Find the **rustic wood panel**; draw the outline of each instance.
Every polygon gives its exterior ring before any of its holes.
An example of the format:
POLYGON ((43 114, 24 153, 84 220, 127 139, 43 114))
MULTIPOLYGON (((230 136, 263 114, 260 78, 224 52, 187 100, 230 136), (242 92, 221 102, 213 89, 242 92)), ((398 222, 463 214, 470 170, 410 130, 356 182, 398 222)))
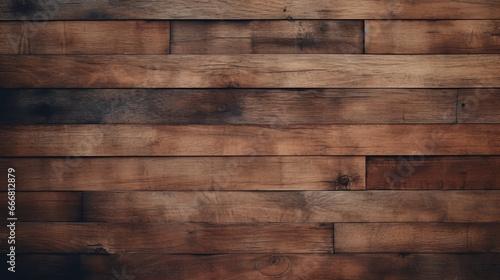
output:
POLYGON ((12 167, 23 174, 17 180, 19 190, 28 191, 47 190, 70 191, 133 190, 363 190, 365 185, 365 157, 359 157, 174 157, 151 157, 136 157, 132 158, 16 158, 0 159, 0 169, 12 167))
POLYGON ((169 53, 170 30, 169 21, 60 21, 58 22, 48 22, 42 25, 28 22, 21 23, 17 22, 0 22, 0 31, 7 40, 0 41, 0 54, 165 54, 169 53))
POLYGON ((171 33, 172 54, 268 54, 272 53, 281 54, 323 54, 346 53, 363 53, 363 21, 318 21, 313 21, 172 21, 171 33))
POLYGON ((449 253, 500 252, 500 224, 457 224, 441 223, 435 224, 429 223, 407 224, 368 223, 350 224, 344 224, 340 223, 335 225, 335 251, 338 253, 358 253, 362 252, 369 253, 392 252, 449 253))
POLYGON ((366 53, 385 54, 485 54, 500 53, 500 21, 496 20, 485 20, 481 21, 473 20, 414 21, 398 20, 383 21, 375 20, 367 20, 365 24, 366 37, 365 46, 366 53))
POLYGON ((221 155, 402 155, 409 154, 432 155, 500 155, 500 126, 488 124, 454 126, 448 125, 313 125, 307 126, 291 125, 284 128, 270 128, 259 126, 198 125, 180 126, 112 125, 57 125, 35 126, 0 126, 0 156, 184 156, 221 155))
POLYGON ((352 192, 304 191, 302 192, 88 192, 84 193, 84 220, 95 222, 212 222, 217 223, 258 222, 295 222, 299 223, 352 222, 500 222, 500 191, 397 191, 370 191, 352 192))
POLYGON ((460 123, 500 123, 500 110, 498 109, 500 106, 500 89, 489 88, 487 89, 465 89, 459 90, 457 106, 457 121, 460 123))
POLYGON ((500 189, 500 176, 497 171, 500 170, 500 157, 476 157, 472 156, 462 157, 420 157, 371 157, 367 158, 367 189, 468 189, 500 189))
POLYGON ((122 224, 96 223, 18 223, 16 227, 16 252, 23 253, 125 253, 179 253, 202 254, 233 253, 273 253, 277 252, 288 253, 327 253, 332 251, 333 245, 333 234, 332 225, 298 224, 264 224, 242 225, 200 224, 122 224))
POLYGON ((260 124, 278 127, 293 124, 417 123, 454 123, 456 119, 456 90, 426 89, 327 89, 301 90, 261 89, 218 89, 196 90, 172 89, 69 89, 65 90, 49 89, 45 90, 26 89, 22 90, 0 90, 1 101, 0 106, 0 123, 13 125, 18 124, 93 124, 98 123, 119 124, 260 124))
POLYGON ((48 56, 40 55, 26 56, 0 55, 0 86, 7 88, 199 88, 328 88, 334 87, 349 88, 449 88, 500 87, 500 55, 479 55, 475 56, 459 55, 378 55, 298 54, 294 55, 258 54, 249 55, 136 55, 70 55, 48 56))
POLYGON ((67 20, 86 19, 240 19, 375 19, 500 19, 500 4, 495 1, 474 0, 462 1, 451 0, 435 1, 422 1, 400 0, 396 2, 389 0, 356 0, 352 1, 332 0, 308 1, 298 0, 280 1, 282 0, 235 1, 219 0, 215 1, 183 0, 164 1, 160 0, 135 1, 129 0, 119 1, 97 0, 91 2, 85 1, 51 1, 39 3, 35 0, 29 0, 20 2, 15 0, 0 1, 0 20, 11 20, 27 18, 34 18, 40 21, 47 19, 67 20))

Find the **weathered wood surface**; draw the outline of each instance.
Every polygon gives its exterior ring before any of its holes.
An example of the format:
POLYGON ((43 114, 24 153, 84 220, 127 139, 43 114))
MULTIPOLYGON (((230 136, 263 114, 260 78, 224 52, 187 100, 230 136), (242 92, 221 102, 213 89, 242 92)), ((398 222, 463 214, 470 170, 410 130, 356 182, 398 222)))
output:
POLYGON ((500 123, 500 89, 492 88, 488 88, 486 89, 463 89, 459 90, 457 105, 457 119, 458 123, 500 123))

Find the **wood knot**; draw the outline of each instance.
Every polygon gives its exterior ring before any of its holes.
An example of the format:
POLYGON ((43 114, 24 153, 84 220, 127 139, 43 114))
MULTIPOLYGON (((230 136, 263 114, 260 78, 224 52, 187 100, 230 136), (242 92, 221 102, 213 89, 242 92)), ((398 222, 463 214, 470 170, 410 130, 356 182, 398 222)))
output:
POLYGON ((290 270, 291 266, 291 262, 287 257, 281 256, 271 255, 273 256, 268 256, 261 258, 256 261, 256 269, 264 275, 269 276, 282 276, 286 274, 290 270))
POLYGON ((340 175, 337 181, 337 190, 350 190, 352 185, 351 179, 350 176, 346 175, 340 175))

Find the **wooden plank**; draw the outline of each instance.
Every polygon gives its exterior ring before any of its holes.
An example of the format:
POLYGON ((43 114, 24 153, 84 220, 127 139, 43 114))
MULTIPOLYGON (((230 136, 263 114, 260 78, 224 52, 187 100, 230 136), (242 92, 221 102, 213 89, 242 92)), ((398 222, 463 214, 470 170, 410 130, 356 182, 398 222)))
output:
POLYGON ((30 19, 34 18, 40 21, 47 19, 53 20, 98 19, 230 19, 373 19, 500 19, 500 7, 498 1, 471 0, 465 1, 448 0, 438 1, 422 1, 400 0, 396 2, 389 0, 355 0, 351 1, 333 0, 306 1, 294 0, 283 1, 279 0, 233 1, 217 0, 213 1, 185 0, 174 0, 166 2, 161 0, 155 0, 139 1, 125 0, 117 2, 105 0, 83 1, 68 1, 56 0, 39 3, 35 0, 19 2, 15 0, 0 1, 0 20, 30 19))
POLYGON ((294 124, 416 123, 454 123, 456 119, 456 90, 426 89, 327 89, 301 90, 263 89, 209 89, 205 90, 165 89, 87 89, 7 90, 0 90, 0 95, 3 101, 0 105, 0 124, 94 124, 98 123, 115 124, 255 124, 279 126, 294 124))
POLYGON ((371 157, 367 158, 367 189, 449 189, 500 189, 500 177, 497 173, 500 168, 500 157, 491 156, 477 157, 472 156, 462 157, 420 157, 371 157))
POLYGON ((240 88, 434 88, 455 88, 500 87, 500 55, 479 55, 475 56, 461 55, 364 55, 312 54, 279 55, 272 54, 246 54, 241 55, 48 55, 36 55, 28 56, 0 55, 0 86, 7 88, 240 88))
POLYGON ((70 191, 135 190, 363 190, 365 185, 365 157, 359 157, 173 157, 143 157, 125 158, 16 158, 0 159, 0 170, 11 167, 23 174, 17 180, 18 190, 29 191, 70 191))
POLYGON ((260 155, 431 155, 500 155, 500 126, 491 124, 453 125, 314 125, 306 126, 292 125, 284 127, 269 128, 260 126, 226 125, 155 126, 137 125, 57 125, 35 126, 0 126, 0 156, 157 156, 260 155))
POLYGON ((332 251, 333 245, 333 236, 332 225, 267 224, 237 225, 193 224, 125 224, 91 223, 16 223, 16 253, 141 253, 206 254, 229 253, 273 253, 277 252, 288 253, 311 253, 316 252, 327 253, 332 251))
POLYGON ((458 123, 500 123, 500 110, 498 110, 500 103, 500 89, 489 88, 487 89, 476 89, 472 90, 465 89, 459 90, 457 105, 457 119, 458 123))
POLYGON ((60 21, 58 22, 48 22, 42 25, 29 22, 0 22, 0 32, 7 39, 0 41, 0 54, 165 54, 169 54, 170 27, 168 21, 60 21))
MULTIPOLYGON (((16 191, 15 196, 15 217, 20 221, 30 222, 34 221, 63 222, 76 222, 82 220, 82 192, 22 192, 16 191)), ((0 211, 0 219, 4 220, 8 217, 7 204, 8 192, 0 192, 2 205, 5 205, 5 211, 0 211)), ((19 181, 16 181, 18 190, 20 188, 19 181)), ((22 176, 25 174, 20 174, 18 175, 22 176)))
POLYGON ((335 234, 335 251, 338 253, 362 253, 403 252, 436 253, 451 253, 500 252, 500 224, 468 224, 424 223, 402 224, 372 223, 344 224, 340 223, 335 225, 334 236, 335 234))
POLYGON ((311 223, 360 222, 500 222, 500 191, 397 191, 330 192, 326 191, 281 192, 209 192, 84 192, 84 220, 94 222, 203 222, 226 223, 250 222, 311 223))
POLYGON ((313 21, 173 21, 171 29, 172 35, 172 54, 178 54, 309 54, 361 53, 363 53, 363 21, 318 21, 313 21))
POLYGON ((421 21, 393 20, 387 21, 373 20, 369 20, 365 22, 366 41, 365 48, 366 53, 377 54, 489 54, 500 53, 500 45, 499 41, 500 31, 500 20, 453 20, 421 21))
MULTIPOLYGON (((191 255, 145 254, 101 255, 57 254, 21 254, 16 256, 16 263, 21 268, 31 268, 16 270, 16 275, 25 277, 23 279, 37 279, 64 280, 69 278, 86 280, 109 279, 120 277, 124 279, 145 279, 152 280, 175 279, 269 279, 274 276, 283 279, 330 279, 334 280, 357 279, 407 279, 430 280, 454 279, 461 280, 497 280, 500 275, 500 254, 352 254, 336 254, 332 255, 316 254, 276 254, 272 255, 260 254, 191 255)), ((6 259, 5 253, 1 255, 0 260, 6 259)))

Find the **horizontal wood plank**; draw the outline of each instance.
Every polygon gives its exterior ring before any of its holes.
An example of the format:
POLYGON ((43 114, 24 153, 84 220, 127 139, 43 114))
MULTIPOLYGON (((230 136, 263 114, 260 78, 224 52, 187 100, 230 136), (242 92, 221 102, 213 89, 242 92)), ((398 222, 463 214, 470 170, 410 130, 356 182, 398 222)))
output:
POLYGON ((272 53, 279 54, 321 54, 350 53, 363 53, 363 21, 318 21, 313 21, 172 21, 171 33, 172 54, 268 54, 272 53))
POLYGON ((300 0, 283 1, 279 0, 235 1, 218 0, 214 1, 184 0, 174 0, 166 2, 161 0, 136 1, 128 0, 115 1, 101 0, 95 0, 90 3, 86 1, 51 1, 40 3, 35 0, 31 0, 19 2, 15 0, 0 1, 0 20, 19 20, 24 18, 41 20, 110 19, 213 19, 221 20, 226 19, 354 19, 482 19, 499 19, 500 4, 495 1, 474 0, 462 1, 451 0, 435 1, 422 1, 400 0, 396 2, 389 0, 354 0, 350 1, 334 0, 304 1, 300 0))
POLYGON ((492 88, 486 89, 463 89, 459 90, 457 105, 457 119, 458 123, 500 123, 500 110, 497 109, 500 107, 500 89, 492 88))
POLYGON ((48 22, 44 24, 34 24, 30 22, 0 22, 0 31, 4 36, 6 40, 0 41, 0 54, 165 54, 169 53, 170 30, 169 21, 59 21, 57 22, 48 22))
POLYGON ((365 30, 366 34, 365 43, 365 52, 371 54, 489 54, 500 53, 500 20, 486 20, 482 21, 472 20, 458 20, 418 21, 396 20, 385 21, 373 20, 369 20, 365 22, 365 30))
POLYGON ((0 170, 4 168, 14 168, 23 175, 17 178, 18 190, 29 191, 67 191, 138 190, 363 190, 365 185, 365 157, 359 157, 183 157, 151 158, 143 157, 121 158, 0 158, 0 170))
POLYGON ((500 126, 491 124, 464 125, 315 125, 305 126, 293 125, 271 128, 259 126, 227 125, 150 126, 142 125, 56 125, 34 126, 0 126, 0 156, 154 156, 263 155, 428 155, 500 155, 500 126))
POLYGON ((436 224, 430 223, 407 224, 373 223, 345 224, 340 223, 335 225, 335 251, 338 253, 362 253, 407 252, 432 253, 451 253, 500 252, 500 224, 458 224, 440 223, 436 224))
POLYGON ((246 54, 240 55, 58 55, 34 55, 30 56, 0 55, 0 86, 7 88, 455 88, 500 87, 500 55, 367 55, 309 54, 282 55, 270 54, 246 54))
POLYGON ((500 157, 491 156, 477 157, 473 156, 461 157, 407 157, 371 157, 367 158, 367 189, 436 189, 500 189, 500 176, 497 172, 500 168, 500 157))
POLYGON ((95 222, 203 222, 226 223, 250 222, 309 223, 364 222, 500 222, 500 191, 398 191, 370 191, 354 192, 305 191, 301 192, 84 192, 84 220, 95 222))

